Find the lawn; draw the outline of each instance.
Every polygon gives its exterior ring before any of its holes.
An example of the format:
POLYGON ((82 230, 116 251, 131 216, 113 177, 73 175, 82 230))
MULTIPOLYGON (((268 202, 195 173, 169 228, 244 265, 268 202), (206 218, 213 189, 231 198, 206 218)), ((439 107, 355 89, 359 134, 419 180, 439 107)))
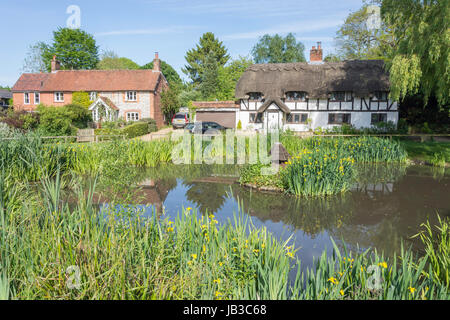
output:
POLYGON ((444 155, 447 163, 450 162, 450 142, 439 142, 429 141, 425 142, 409 141, 401 141, 406 150, 408 154, 408 158, 416 160, 420 160, 430 162, 431 162, 435 153, 440 153, 444 155))

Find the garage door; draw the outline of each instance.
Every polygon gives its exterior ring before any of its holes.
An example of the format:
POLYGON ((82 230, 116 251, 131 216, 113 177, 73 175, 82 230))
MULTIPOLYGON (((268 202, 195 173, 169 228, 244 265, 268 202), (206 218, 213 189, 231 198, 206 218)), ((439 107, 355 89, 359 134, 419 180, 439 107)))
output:
POLYGON ((236 112, 230 111, 231 112, 227 112, 221 111, 222 112, 204 111, 197 111, 196 114, 196 121, 210 121, 218 123, 227 128, 235 128, 236 126, 236 112))

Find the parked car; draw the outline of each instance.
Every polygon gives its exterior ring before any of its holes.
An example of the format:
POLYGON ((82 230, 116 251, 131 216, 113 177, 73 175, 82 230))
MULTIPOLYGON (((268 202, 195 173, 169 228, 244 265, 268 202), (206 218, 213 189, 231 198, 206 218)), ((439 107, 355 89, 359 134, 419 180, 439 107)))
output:
POLYGON ((189 122, 189 114, 187 113, 177 113, 173 116, 172 121, 172 125, 174 129, 180 128, 184 128, 189 122))
POLYGON ((227 128, 215 122, 196 122, 194 123, 190 123, 186 125, 185 130, 186 130, 193 134, 210 134, 214 135, 226 130, 227 128))

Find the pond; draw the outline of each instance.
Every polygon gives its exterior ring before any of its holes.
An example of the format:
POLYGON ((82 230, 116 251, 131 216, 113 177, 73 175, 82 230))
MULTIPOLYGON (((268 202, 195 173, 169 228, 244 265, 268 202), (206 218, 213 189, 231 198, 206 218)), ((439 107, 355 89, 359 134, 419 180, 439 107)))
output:
POLYGON ((443 217, 450 216, 450 170, 423 166, 406 166, 395 164, 358 166, 358 180, 347 193, 333 197, 307 199, 283 194, 262 192, 242 187, 237 183, 239 168, 235 166, 165 166, 136 173, 140 186, 132 192, 133 202, 143 207, 146 215, 151 215, 154 209, 170 217, 176 217, 184 207, 197 208, 199 214, 214 214, 219 223, 225 223, 240 211, 249 216, 256 227, 265 227, 278 238, 285 239, 293 235, 303 267, 310 267, 315 259, 326 249, 331 254, 332 246, 331 236, 341 248, 344 242, 348 249, 356 250, 371 247, 390 255, 401 248, 401 242, 418 250, 418 243, 410 238, 419 231, 420 225, 429 218, 431 223, 437 223, 437 212, 443 217))

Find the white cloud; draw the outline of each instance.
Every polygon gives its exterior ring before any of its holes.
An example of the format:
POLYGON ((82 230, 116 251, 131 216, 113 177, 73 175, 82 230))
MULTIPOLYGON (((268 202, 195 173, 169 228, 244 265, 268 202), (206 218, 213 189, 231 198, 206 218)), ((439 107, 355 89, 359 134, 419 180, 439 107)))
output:
POLYGON ((98 37, 105 36, 110 36, 131 35, 154 35, 174 33, 179 33, 187 30, 188 29, 192 29, 199 28, 196 26, 170 26, 172 27, 161 28, 145 29, 123 30, 119 30, 95 33, 94 36, 98 37))
POLYGON ((250 32, 237 33, 221 36, 225 40, 232 40, 253 39, 258 38, 266 34, 277 34, 296 33, 298 38, 307 38, 297 34, 322 30, 330 28, 335 28, 343 23, 343 18, 330 17, 329 18, 320 20, 314 19, 313 21, 309 20, 302 20, 301 22, 285 24, 275 26, 250 32))

